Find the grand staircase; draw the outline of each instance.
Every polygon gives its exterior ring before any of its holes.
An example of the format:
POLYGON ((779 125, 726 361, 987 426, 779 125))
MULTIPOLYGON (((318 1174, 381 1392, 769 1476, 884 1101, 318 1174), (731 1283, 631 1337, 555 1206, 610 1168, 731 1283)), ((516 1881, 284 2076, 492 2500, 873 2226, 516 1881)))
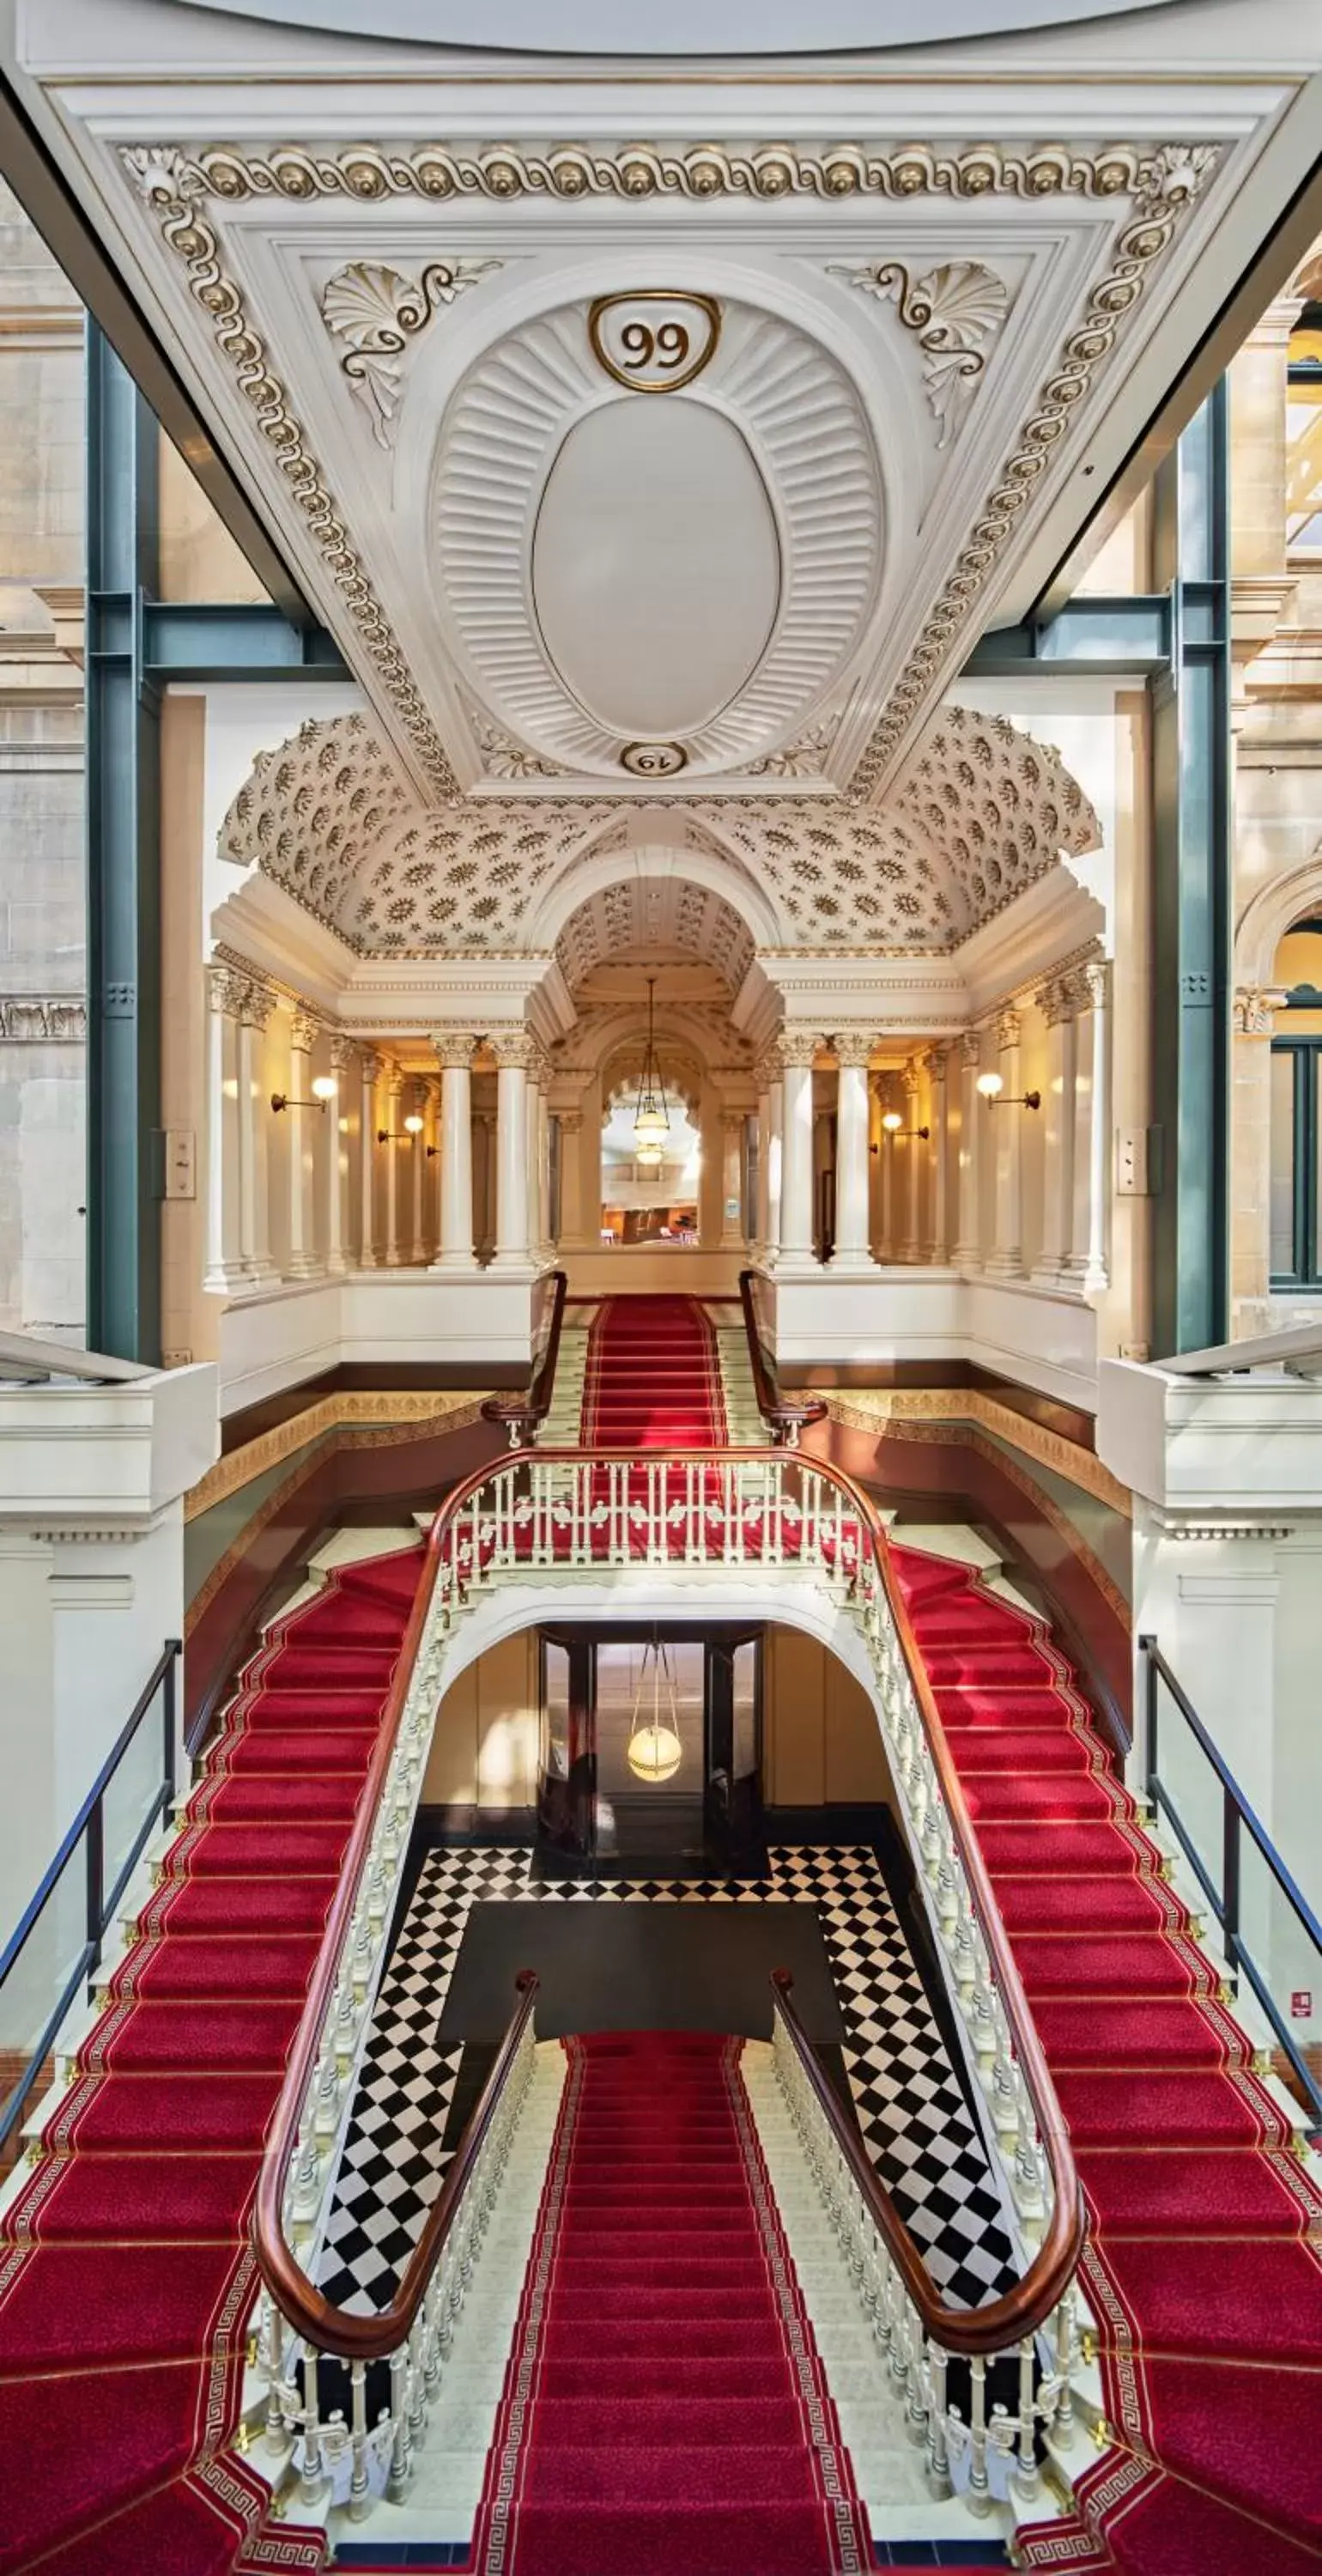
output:
POLYGON ((1295 2125, 1255 2073, 1252 2045, 1227 2009, 1217 1974, 1100 1735, 1070 1664, 1040 1620, 995 1597, 969 1568, 898 1547, 893 1553, 917 1640, 1069 2128, 1090 2217, 1081 2281, 1093 2311, 1111 2449, 1076 2487, 1075 2557, 1065 2556, 1061 2529, 1024 2549, 1030 2566, 1116 2566, 1128 2576, 1305 2576, 1322 2548, 1322 2260, 1322 2200, 1294 2152, 1295 2125))
POLYGON ((35 2144, 36 2165, 5 2212, 0 2238, 0 2571, 39 2565, 52 2576, 224 2576, 229 2569, 320 2564, 318 2543, 300 2560, 292 2534, 262 2531, 270 2490, 232 2450, 256 2274, 248 2227, 264 2139, 300 2016, 424 1558, 418 1548, 337 1571, 317 1597, 277 1622, 250 1663, 158 1869, 158 1881, 35 2144))
POLYGON ((688 1296, 651 1295, 609 1299, 597 1318, 590 1338, 583 1401, 582 1436, 584 1444, 624 1450, 711 1448, 726 1440, 726 1428, 720 1369, 713 1335, 700 1305, 688 1296))

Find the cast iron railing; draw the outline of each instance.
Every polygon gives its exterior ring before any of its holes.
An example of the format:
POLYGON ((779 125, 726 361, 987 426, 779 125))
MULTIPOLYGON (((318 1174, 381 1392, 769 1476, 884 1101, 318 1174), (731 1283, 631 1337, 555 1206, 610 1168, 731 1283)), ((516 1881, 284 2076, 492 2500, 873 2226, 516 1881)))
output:
POLYGON ((134 1869, 156 1825, 173 1803, 176 1775, 177 1677, 181 1640, 167 1640, 146 1685, 0 1957, 0 2051, 21 2063, 21 2072, 0 2109, 0 2151, 18 2126, 66 2017, 100 1961, 105 1934, 134 1869), (159 1697, 162 1726, 161 1760, 140 1800, 133 1797, 126 1842, 116 1835, 110 1856, 111 1882, 107 1887, 107 1807, 116 1786, 127 1779, 127 1759, 159 1697))
MULTIPOLYGON (((1138 1640, 1144 1675, 1144 1769, 1147 1800, 1170 1825, 1220 1925, 1226 1958, 1233 1971, 1246 1977, 1310 2105, 1315 2123, 1322 2127, 1322 2087, 1277 2000, 1272 1976, 1263 1968, 1246 1931, 1245 1914, 1263 1909, 1246 1902, 1244 1875, 1245 1837, 1265 1867, 1269 1884, 1286 1902, 1289 1941, 1296 1943, 1301 1972, 1291 1991, 1307 1990, 1310 2000, 1322 1987, 1322 1926, 1165 1658, 1154 1635, 1142 1634, 1138 1640), (1171 1780, 1161 1775, 1159 1713, 1162 1686, 1210 1771, 1218 1804, 1219 1879, 1186 1808, 1182 1810, 1171 1780)), ((1263 1922, 1270 1948, 1272 1927, 1263 1922)))

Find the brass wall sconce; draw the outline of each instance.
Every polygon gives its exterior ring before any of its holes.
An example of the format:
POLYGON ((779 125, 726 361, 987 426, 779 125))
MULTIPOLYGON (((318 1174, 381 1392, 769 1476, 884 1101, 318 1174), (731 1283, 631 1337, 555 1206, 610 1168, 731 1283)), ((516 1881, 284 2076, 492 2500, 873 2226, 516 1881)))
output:
POLYGON ((334 1076, 314 1076, 311 1085, 311 1096, 305 1099, 275 1091, 270 1096, 270 1105, 273 1113, 280 1113, 292 1107, 309 1108, 325 1112, 331 1100, 337 1096, 338 1084, 334 1076))
POLYGON ((998 1072, 989 1072, 978 1075, 976 1086, 977 1091, 991 1107, 1021 1105, 1035 1112, 1041 1108, 1041 1093, 1037 1090, 1028 1091, 1021 1095, 1005 1095, 1003 1091, 1003 1078, 998 1072))
POLYGON ((383 1128, 376 1130, 376 1140, 378 1144, 393 1143, 412 1145, 423 1130, 425 1122, 421 1115, 415 1113, 405 1117, 401 1131, 393 1131, 383 1128))

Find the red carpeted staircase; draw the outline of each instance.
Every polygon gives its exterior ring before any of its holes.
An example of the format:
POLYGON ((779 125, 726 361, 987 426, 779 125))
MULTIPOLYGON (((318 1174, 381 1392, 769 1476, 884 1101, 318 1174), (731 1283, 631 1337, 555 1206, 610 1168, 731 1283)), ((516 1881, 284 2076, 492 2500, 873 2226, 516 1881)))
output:
POLYGON ((286 2525, 261 2531, 267 2491, 231 2450, 256 2272, 246 2233, 265 2132, 279 2089, 424 1558, 419 1548, 337 1572, 316 1600, 277 1623, 246 1668, 127 1956, 111 1977, 107 2007, 79 2053, 79 2074, 45 2127, 40 2161, 0 2227, 0 2571, 41 2566, 45 2576, 221 2576, 234 2567, 319 2567, 321 2542, 286 2525))
POLYGON ((987 1593, 967 1569, 899 1547, 893 1555, 929 1678, 1069 2127, 1091 2219, 1082 2282, 1097 2321, 1111 2448, 1079 2485, 1080 2520, 1025 2542, 1025 2564, 1055 2569, 1113 2566, 1143 2576, 1318 2576, 1322 2542, 1322 2204, 1291 2151, 1291 2124, 1251 2072, 1252 2047, 1220 2000, 1218 1973, 1199 1948, 1189 1913, 1168 1885, 1068 1664, 1043 1625, 987 1593))
POLYGON ((651 1448, 702 1448, 722 1445, 726 1435, 723 1397, 714 1337, 701 1306, 689 1296, 638 1295, 610 1298, 592 1326, 585 1377, 581 1434, 584 1444, 636 1451, 651 1448))
POLYGON ((870 2566, 864 2518, 767 2176, 738 2063, 741 2043, 705 2033, 609 2033, 569 2040, 566 2085, 522 2297, 475 2538, 474 2563, 481 2576, 736 2576, 838 2576, 870 2566))

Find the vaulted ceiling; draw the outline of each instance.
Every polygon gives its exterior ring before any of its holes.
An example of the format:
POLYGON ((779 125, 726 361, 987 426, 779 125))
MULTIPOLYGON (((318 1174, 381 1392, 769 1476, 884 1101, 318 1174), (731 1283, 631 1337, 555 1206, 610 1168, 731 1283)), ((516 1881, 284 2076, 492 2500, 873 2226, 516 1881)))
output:
MULTIPOLYGON (((386 878, 356 889, 355 937, 412 936, 433 862, 444 923, 493 922, 613 806, 669 791, 741 807, 733 840, 770 866, 778 802, 826 808, 818 867, 785 915, 839 901, 870 808, 887 810, 946 685, 989 620, 1024 608, 1213 314, 1313 150, 1303 92, 1322 46, 1285 0, 1199 0, 1018 35, 1030 0, 945 11, 940 48, 714 64, 495 56, 391 40, 360 0, 249 1, 247 17, 153 0, 42 0, 0 44, 30 112, 368 696, 387 822, 414 811, 386 878), (494 876, 480 835, 529 807, 509 889, 494 876)), ((949 937, 1006 882, 1003 835, 984 817, 940 894, 917 873, 908 892, 949 937)), ((864 16, 892 37, 933 17, 888 3, 864 16)), ((875 938, 908 937, 876 867, 875 938)), ((435 9, 393 0, 395 33, 438 25, 435 9)))

